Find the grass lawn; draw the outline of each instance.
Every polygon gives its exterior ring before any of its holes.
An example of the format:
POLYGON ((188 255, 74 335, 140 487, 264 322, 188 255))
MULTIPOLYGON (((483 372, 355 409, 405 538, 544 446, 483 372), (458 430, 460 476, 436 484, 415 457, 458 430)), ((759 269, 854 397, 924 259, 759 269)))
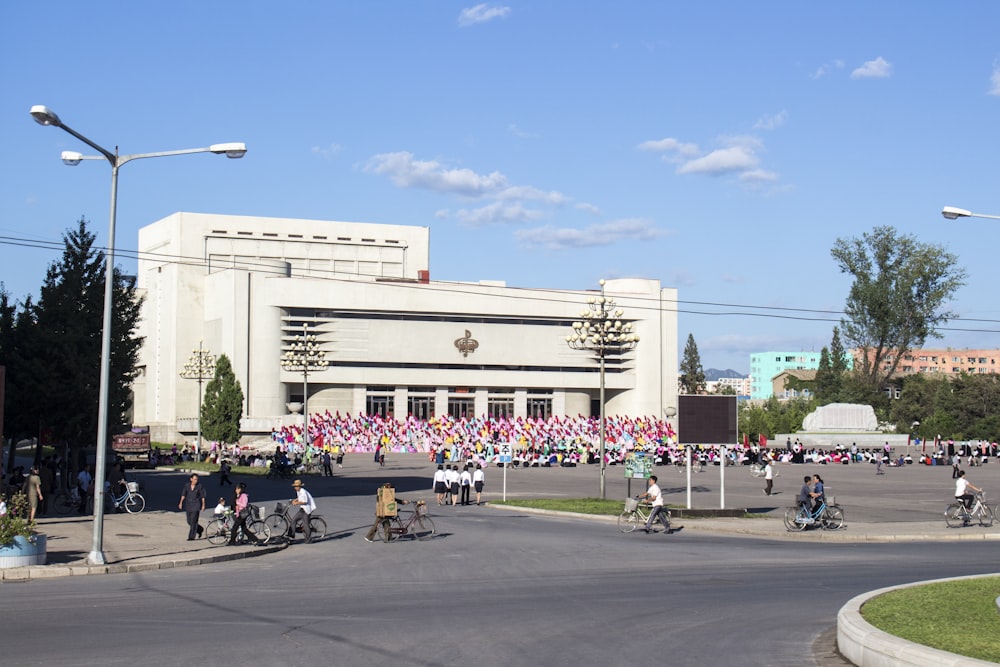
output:
POLYGON ((910 641, 964 656, 1000 663, 1000 616, 995 601, 1000 595, 1000 576, 936 583, 895 591, 870 600, 861 608, 861 615, 869 623, 883 631, 910 641))
POLYGON ((522 499, 503 501, 490 501, 490 505, 503 505, 588 514, 599 515, 617 516, 624 510, 624 503, 620 500, 614 500, 594 498, 553 498, 549 499, 522 499))
MULTIPOLYGON (((183 462, 170 466, 164 466, 182 468, 198 472, 199 475, 218 474, 219 465, 213 463, 192 461, 190 462, 183 462)), ((266 476, 269 469, 265 467, 233 466, 230 475, 262 476, 266 476)), ((294 473, 289 479, 296 477, 301 477, 318 476, 320 473, 294 473)))

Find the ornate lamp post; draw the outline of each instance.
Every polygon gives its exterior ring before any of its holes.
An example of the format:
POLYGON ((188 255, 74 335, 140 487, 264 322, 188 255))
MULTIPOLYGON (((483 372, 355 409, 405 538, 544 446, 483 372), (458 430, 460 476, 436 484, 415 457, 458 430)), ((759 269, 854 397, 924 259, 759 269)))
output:
POLYGON ((184 370, 178 375, 185 379, 196 379, 198 383, 198 413, 197 422, 198 434, 196 450, 196 460, 200 461, 202 438, 201 411, 202 405, 202 381, 214 378, 216 359, 210 352, 202 347, 204 341, 199 341, 198 347, 192 351, 192 355, 184 366, 184 370))
POLYGON ((593 351, 599 362, 599 376, 600 388, 599 401, 600 411, 599 434, 600 477, 600 496, 603 500, 606 496, 606 466, 605 453, 606 449, 605 378, 605 357, 621 355, 633 349, 640 339, 632 331, 632 323, 621 321, 622 311, 614 309, 615 304, 614 300, 605 296, 605 280, 600 280, 601 297, 588 299, 588 309, 581 312, 582 321, 577 321, 572 324, 574 333, 564 338, 571 349, 593 351))
POLYGON ((302 372, 304 385, 303 401, 304 427, 303 438, 305 446, 309 446, 308 378, 310 371, 315 372, 325 370, 329 363, 325 358, 325 352, 320 349, 319 343, 316 335, 309 334, 309 323, 303 323, 303 335, 295 337, 291 349, 284 354, 281 360, 281 365, 284 370, 292 372, 302 372))
MULTIPOLYGON (((74 151, 63 151, 61 157, 63 163, 69 166, 76 166, 83 160, 107 160, 112 169, 109 229, 108 233, 105 268, 105 284, 99 389, 97 440, 94 479, 103 480, 105 476, 106 452, 108 444, 109 392, 111 365, 111 333, 114 281, 115 239, 118 174, 120 167, 133 160, 201 153, 212 153, 224 155, 230 158, 242 158, 247 151, 245 143, 231 143, 215 144, 210 147, 125 155, 119 155, 117 147, 113 153, 66 125, 55 112, 43 105, 31 106, 30 114, 39 125, 57 127, 99 152, 101 156, 86 156, 74 151)), ((94 503, 94 532, 91 552, 88 556, 89 563, 101 565, 106 563, 103 551, 104 489, 103 484, 95 484, 94 503)))

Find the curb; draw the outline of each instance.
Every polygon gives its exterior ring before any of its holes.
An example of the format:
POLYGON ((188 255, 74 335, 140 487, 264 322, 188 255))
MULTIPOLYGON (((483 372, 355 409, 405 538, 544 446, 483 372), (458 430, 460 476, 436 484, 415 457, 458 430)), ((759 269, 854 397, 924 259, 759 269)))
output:
POLYGON ((167 569, 230 561, 256 557, 284 550, 289 544, 281 544, 210 556, 201 556, 190 558, 177 558, 158 561, 130 563, 117 563, 101 565, 90 565, 30 566, 0 570, 0 583, 16 582, 72 576, 92 575, 125 574, 167 569))
MULTIPOLYGON (((923 533, 886 535, 863 533, 850 533, 848 524, 837 530, 811 530, 795 532, 754 527, 756 522, 766 523, 780 521, 772 518, 740 518, 735 521, 746 522, 747 526, 736 526, 731 524, 732 519, 720 518, 685 518, 671 517, 671 525, 690 530, 759 538, 819 542, 872 543, 944 542, 963 541, 1000 541, 1000 533, 937 534, 923 533)), ((587 514, 508 505, 497 505, 486 503, 486 507, 568 519, 586 520, 613 523, 617 521, 617 516, 587 514)))
POLYGON ((958 655, 905 640, 880 630, 865 621, 860 612, 861 608, 868 600, 889 592, 933 583, 990 577, 997 577, 996 573, 916 582, 871 591, 854 597, 842 607, 837 616, 837 648, 846 659, 860 667, 971 667, 991 665, 995 663, 958 655))

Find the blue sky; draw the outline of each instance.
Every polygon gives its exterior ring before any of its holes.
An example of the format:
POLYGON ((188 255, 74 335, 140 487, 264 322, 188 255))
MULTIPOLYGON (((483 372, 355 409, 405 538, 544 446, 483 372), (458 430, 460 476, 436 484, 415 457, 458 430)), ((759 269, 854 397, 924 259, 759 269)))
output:
POLYGON ((749 371, 749 353, 768 350, 818 350, 828 343, 849 287, 828 253, 835 240, 888 224, 959 255, 969 279, 950 307, 962 317, 948 324, 940 345, 1000 348, 1000 314, 994 276, 1000 225, 986 220, 944 221, 939 212, 945 204, 1000 215, 1000 4, 992 2, 593 2, 580 0, 485 3, 416 0, 404 2, 56 2, 4 3, 0 11, 0 138, 5 151, 0 185, 0 279, 16 299, 35 292, 60 249, 25 247, 24 240, 54 242, 83 215, 105 242, 111 169, 99 162, 63 167, 59 153, 87 148, 59 129, 39 127, 27 113, 32 104, 47 104, 73 129, 122 154, 200 147, 224 141, 246 141, 250 151, 242 161, 199 155, 133 162, 121 168, 117 247, 134 250, 139 227, 177 211, 423 225, 431 229, 431 277, 443 280, 503 280, 512 286, 589 289, 602 278, 642 276, 679 288, 679 345, 693 332, 704 366, 749 371))

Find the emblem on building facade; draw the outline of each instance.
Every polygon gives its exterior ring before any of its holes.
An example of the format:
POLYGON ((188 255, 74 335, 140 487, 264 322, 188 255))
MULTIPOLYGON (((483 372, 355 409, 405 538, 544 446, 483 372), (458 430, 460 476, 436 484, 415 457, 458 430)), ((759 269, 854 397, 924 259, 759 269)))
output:
POLYGON ((464 337, 456 339, 453 343, 463 357, 467 357, 469 353, 474 352, 479 346, 479 342, 475 339, 471 338, 471 332, 466 329, 464 337))

